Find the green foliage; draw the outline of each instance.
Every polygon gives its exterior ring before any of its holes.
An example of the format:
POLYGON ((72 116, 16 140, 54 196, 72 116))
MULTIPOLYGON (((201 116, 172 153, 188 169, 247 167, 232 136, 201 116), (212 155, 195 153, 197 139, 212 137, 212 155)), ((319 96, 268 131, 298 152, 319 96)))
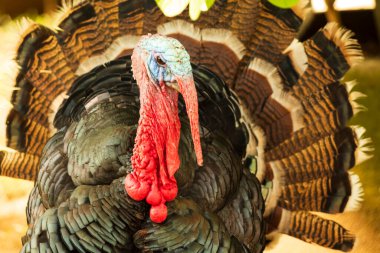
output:
POLYGON ((296 5, 299 1, 300 0, 269 0, 270 3, 278 7, 283 8, 290 8, 296 5))
POLYGON ((205 0, 206 6, 207 6, 207 10, 214 4, 215 0, 205 0))

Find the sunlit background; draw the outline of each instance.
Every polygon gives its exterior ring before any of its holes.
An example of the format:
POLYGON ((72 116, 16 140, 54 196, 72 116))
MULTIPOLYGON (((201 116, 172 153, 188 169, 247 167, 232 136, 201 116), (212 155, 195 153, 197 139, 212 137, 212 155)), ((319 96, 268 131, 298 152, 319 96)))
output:
MULTIPOLYGON (((364 10, 368 9, 371 10, 375 9, 376 5, 376 4, 375 0, 336 0, 334 4, 334 9, 338 11, 353 10, 364 10)), ((316 12, 326 12, 327 10, 327 6, 325 1, 323 0, 313 0, 311 1, 313 9, 316 12)))
MULTIPOLYGON (((304 38, 310 35, 325 24, 327 20, 339 22, 355 32, 361 44, 367 59, 364 63, 350 71, 345 79, 349 80, 356 79, 359 83, 358 90, 368 94, 368 98, 361 101, 369 109, 353 119, 352 124, 361 124, 368 130, 368 134, 372 139, 377 150, 374 158, 354 169, 355 173, 359 174, 364 185, 365 197, 362 210, 358 213, 350 213, 333 216, 327 216, 337 220, 358 235, 358 242, 352 253, 375 253, 380 252, 380 197, 380 185, 378 181, 380 177, 379 167, 380 161, 380 98, 380 35, 380 8, 376 6, 376 1, 380 6, 380 0, 312 0, 312 12, 308 17, 299 37, 304 38), (329 9, 329 5, 335 7, 329 9)), ((33 186, 32 182, 0 177, 0 253, 11 253, 18 252, 21 247, 21 236, 26 232, 25 208, 28 194, 33 186)), ((53 10, 60 1, 50 0, 0 0, 0 29, 3 22, 24 14, 34 17, 53 10)), ((275 237, 276 244, 271 244, 266 251, 271 252, 317 252, 336 252, 316 246, 310 246, 303 242, 286 236, 275 237)))

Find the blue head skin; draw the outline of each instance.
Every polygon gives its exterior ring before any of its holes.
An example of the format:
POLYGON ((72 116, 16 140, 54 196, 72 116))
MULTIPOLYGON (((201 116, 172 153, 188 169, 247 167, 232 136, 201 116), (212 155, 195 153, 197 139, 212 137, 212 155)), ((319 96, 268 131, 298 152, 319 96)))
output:
POLYGON ((168 86, 178 90, 178 85, 176 85, 176 81, 180 78, 192 77, 192 70, 190 62, 190 58, 183 45, 178 40, 160 35, 147 35, 149 36, 144 36, 145 38, 141 40, 138 46, 142 52, 144 62, 145 62, 148 74, 151 80, 158 85, 163 82, 168 86))

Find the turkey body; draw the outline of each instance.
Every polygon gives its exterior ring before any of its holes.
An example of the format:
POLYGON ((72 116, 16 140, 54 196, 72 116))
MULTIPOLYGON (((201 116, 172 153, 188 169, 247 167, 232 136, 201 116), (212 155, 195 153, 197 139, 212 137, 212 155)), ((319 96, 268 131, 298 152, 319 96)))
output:
POLYGON ((130 162, 139 115, 139 91, 130 69, 131 57, 124 57, 101 66, 78 78, 70 90, 55 118, 55 125, 59 130, 48 142, 44 149, 35 188, 29 199, 27 216, 30 226, 24 240, 23 252, 30 252, 48 250, 62 252, 77 251, 81 252, 170 251, 208 252, 212 249, 226 250, 230 252, 260 252, 264 245, 265 233, 263 219, 264 204, 259 181, 241 164, 248 138, 247 128, 240 121, 240 113, 236 98, 215 74, 204 68, 194 66, 194 78, 198 90, 202 144, 204 155, 204 167, 198 168, 192 149, 191 137, 183 100, 179 102, 181 125, 180 153, 181 166, 176 175, 179 188, 179 197, 169 205, 169 216, 167 221, 161 226, 148 221, 147 205, 144 201, 138 202, 131 199, 125 191, 123 183, 126 175, 132 171, 130 162), (234 224, 225 224, 221 218, 234 218, 234 224))

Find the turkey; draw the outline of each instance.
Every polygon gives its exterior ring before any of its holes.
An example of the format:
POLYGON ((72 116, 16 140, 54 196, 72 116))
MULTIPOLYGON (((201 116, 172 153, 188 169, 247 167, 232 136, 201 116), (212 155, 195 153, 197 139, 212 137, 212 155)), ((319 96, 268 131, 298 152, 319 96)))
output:
POLYGON ((363 58, 360 48, 351 32, 334 24, 328 24, 302 43, 295 38, 307 9, 307 1, 302 1, 291 9, 280 9, 266 0, 218 0, 211 9, 196 21, 190 21, 186 12, 174 18, 165 17, 152 0, 67 1, 47 26, 24 20, 19 23, 17 36, 9 36, 6 44, 13 46, 1 74, 2 82, 1 97, 5 108, 0 118, 1 136, 0 170, 2 175, 36 181, 27 205, 28 230, 23 238, 23 252, 262 252, 265 245, 265 236, 275 231, 330 248, 346 251, 352 250, 356 237, 334 221, 321 218, 313 212, 335 213, 359 209, 362 192, 360 181, 349 169, 368 158, 370 140, 363 137, 364 128, 347 126, 348 120, 362 107, 354 101, 362 95, 352 90, 354 82, 342 83, 342 78, 349 68, 363 58))

